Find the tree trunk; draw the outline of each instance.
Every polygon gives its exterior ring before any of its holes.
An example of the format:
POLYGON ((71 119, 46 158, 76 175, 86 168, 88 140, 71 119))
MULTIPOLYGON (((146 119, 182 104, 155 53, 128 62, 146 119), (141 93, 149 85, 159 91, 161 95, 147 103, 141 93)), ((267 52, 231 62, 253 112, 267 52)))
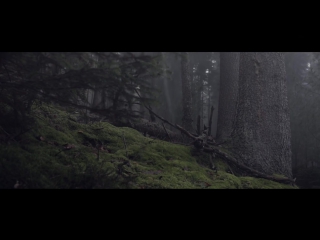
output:
POLYGON ((234 124, 235 116, 237 105, 238 90, 239 72, 239 59, 240 53, 236 52, 221 52, 220 57, 220 93, 219 97, 218 118, 217 137, 220 141, 224 141, 228 139, 232 132, 234 124))
POLYGON ((181 59, 181 69, 182 89, 182 100, 183 110, 182 125, 186 130, 191 131, 193 130, 192 122, 192 109, 191 88, 191 76, 189 62, 189 56, 187 52, 186 52, 182 54, 181 59))
POLYGON ((94 94, 92 106, 94 108, 101 109, 102 93, 102 89, 96 89, 94 92, 94 94))
POLYGON ((168 79, 169 77, 167 73, 166 58, 166 54, 163 52, 161 52, 162 62, 162 69, 163 67, 164 74, 162 78, 163 87, 165 99, 165 103, 166 111, 165 116, 167 116, 166 118, 171 120, 173 115, 172 106, 172 102, 169 91, 169 84, 168 79))
POLYGON ((290 139, 291 137, 288 110, 286 79, 286 74, 283 53, 272 52, 254 53, 240 53, 239 78, 239 89, 238 104, 234 131, 232 134, 232 141, 234 153, 238 154, 238 159, 244 164, 259 171, 270 175, 276 173, 292 178, 292 170, 291 147, 290 139))

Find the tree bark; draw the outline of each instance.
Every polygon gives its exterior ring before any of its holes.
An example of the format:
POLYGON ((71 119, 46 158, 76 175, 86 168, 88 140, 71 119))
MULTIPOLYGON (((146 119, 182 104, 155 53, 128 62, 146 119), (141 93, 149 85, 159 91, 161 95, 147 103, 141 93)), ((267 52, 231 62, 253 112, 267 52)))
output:
POLYGON ((239 68, 240 72, 239 79, 239 92, 235 126, 232 136, 232 144, 237 157, 243 164, 266 174, 282 174, 292 179, 292 167, 290 135, 290 124, 288 110, 286 79, 286 74, 283 53, 272 52, 256 53, 248 52, 250 53, 240 53, 240 63, 239 68))
POLYGON ((189 63, 189 54, 186 52, 182 54, 181 59, 181 70, 182 90, 182 101, 183 109, 182 126, 189 131, 193 131, 192 110, 191 87, 191 75, 189 63))

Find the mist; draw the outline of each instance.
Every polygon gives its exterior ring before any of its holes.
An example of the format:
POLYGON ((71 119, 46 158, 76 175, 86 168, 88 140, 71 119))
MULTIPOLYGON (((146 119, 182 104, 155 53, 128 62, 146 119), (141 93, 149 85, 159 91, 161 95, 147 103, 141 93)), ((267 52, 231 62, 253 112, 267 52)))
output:
MULTIPOLYGON (((50 107, 64 112, 66 118, 84 126, 104 131, 107 127, 100 124, 107 123, 120 129, 133 129, 146 138, 194 148, 202 154, 206 151, 210 156, 208 165, 202 164, 212 171, 218 171, 213 159, 217 156, 228 164, 228 173, 239 177, 246 176, 242 171, 259 172, 259 176, 277 182, 295 184, 301 188, 320 188, 320 52, 257 53, 183 52, 57 52, 40 52, 38 53, 1 53, 0 86, 1 90, 0 119, 0 146, 15 145, 30 154, 28 143, 35 140, 54 146, 56 140, 40 140, 63 133, 69 136, 67 130, 58 124, 58 113, 50 114, 50 107), (42 124, 46 119, 58 133, 51 132, 45 137, 38 126, 39 120, 42 124), (278 179, 274 174, 282 175, 283 179, 278 179), (226 150, 224 159, 221 150, 226 150)), ((95 157, 100 162, 110 140, 98 137, 89 139, 92 133, 87 133, 81 139, 84 145, 95 149, 95 157)), ((4 189, 17 180, 30 188, 36 188, 35 181, 30 183, 22 173, 32 170, 24 170, 21 164, 16 166, 21 173, 13 178, 11 173, 3 173, 4 189)), ((137 161, 135 157, 131 157, 130 136, 119 135, 122 150, 121 155, 125 162, 137 161)), ((63 148, 51 155, 53 159, 68 158, 63 148)), ((60 144, 69 144, 69 148, 73 149, 71 137, 62 137, 60 144)), ((8 159, 8 153, 4 146, 1 151, 2 159, 8 159)), ((87 159, 79 153, 75 152, 73 157, 87 159)), ((74 131, 85 132, 74 125, 74 131)), ((110 148, 109 153, 116 154, 116 150, 110 148)), ((6 160, 1 160, 6 165, 6 160)))

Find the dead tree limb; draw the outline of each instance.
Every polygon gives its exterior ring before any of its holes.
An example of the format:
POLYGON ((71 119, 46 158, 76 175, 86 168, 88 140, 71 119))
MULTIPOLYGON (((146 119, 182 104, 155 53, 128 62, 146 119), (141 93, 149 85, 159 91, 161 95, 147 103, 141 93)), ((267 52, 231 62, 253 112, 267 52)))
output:
MULTIPOLYGON (((176 124, 175 125, 163 118, 154 112, 153 113, 152 109, 144 104, 144 107, 155 116, 164 122, 168 124, 176 129, 181 130, 179 131, 183 133, 194 140, 198 140, 200 138, 191 133, 186 130, 180 126, 176 124)), ((140 98, 141 98, 141 97, 138 91, 136 90, 137 93, 140 98)))
MULTIPOLYGON (((155 113, 156 112, 153 112, 151 108, 147 106, 143 103, 144 107, 151 113, 158 118, 164 122, 175 128, 176 128, 174 124, 171 123, 155 113)), ((141 97, 138 91, 135 89, 135 90, 141 100, 141 97)))
POLYGON ((271 176, 260 172, 256 170, 246 166, 240 163, 234 158, 225 153, 218 149, 214 147, 208 148, 209 147, 205 147, 204 150, 204 152, 212 153, 212 152, 216 154, 216 155, 230 163, 235 165, 239 168, 247 172, 251 175, 258 178, 263 178, 269 180, 275 181, 280 183, 289 184, 295 184, 295 180, 283 177, 284 178, 271 176))
POLYGON ((182 127, 177 124, 174 126, 174 127, 179 130, 186 135, 194 140, 198 140, 200 138, 198 137, 197 137, 192 134, 186 130, 182 127))

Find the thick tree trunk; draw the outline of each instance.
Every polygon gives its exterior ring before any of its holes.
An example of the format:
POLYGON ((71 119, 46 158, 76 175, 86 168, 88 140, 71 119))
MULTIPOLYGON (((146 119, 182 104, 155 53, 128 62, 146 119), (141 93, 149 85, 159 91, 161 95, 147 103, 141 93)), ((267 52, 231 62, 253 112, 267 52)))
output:
POLYGON ((233 129, 237 104, 238 91, 239 73, 239 59, 240 53, 236 52, 221 52, 220 57, 220 91, 219 100, 218 115, 217 138, 219 141, 223 141, 227 140, 230 136, 233 129))
POLYGON ((182 89, 182 99, 183 109, 182 126, 189 131, 193 131, 192 110, 191 87, 191 70, 189 64, 189 55, 186 51, 181 57, 181 69, 182 89))
POLYGON ((239 91, 237 112, 234 132, 232 134, 232 144, 234 148, 234 152, 239 156, 238 158, 243 164, 259 171, 270 175, 275 173, 284 175, 290 178, 292 177, 292 167, 290 135, 290 125, 288 111, 286 76, 283 53, 268 52, 262 53, 240 53, 240 60, 239 91))

